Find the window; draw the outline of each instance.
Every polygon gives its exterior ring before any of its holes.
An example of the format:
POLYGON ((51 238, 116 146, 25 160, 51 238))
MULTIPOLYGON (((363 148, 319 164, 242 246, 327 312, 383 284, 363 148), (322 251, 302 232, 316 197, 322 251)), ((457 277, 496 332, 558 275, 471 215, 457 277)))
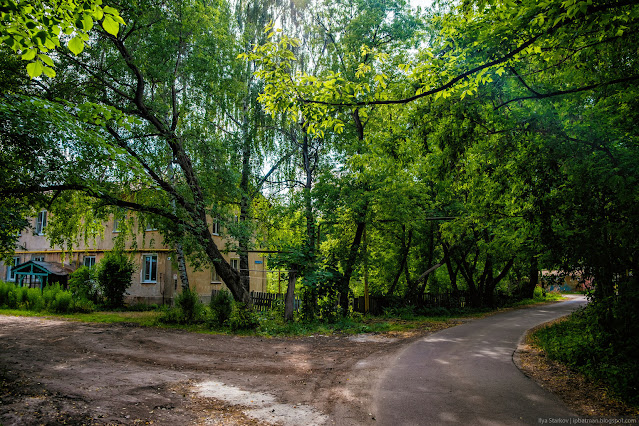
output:
POLYGON ((239 271, 239 259, 235 258, 237 259, 231 259, 230 262, 231 267, 238 271, 239 271))
POLYGON ((143 277, 142 282, 147 283, 155 283, 157 280, 157 255, 143 255, 143 277))
POLYGON ((18 257, 13 257, 9 265, 7 265, 7 281, 15 281, 15 274, 13 270, 14 267, 20 264, 20 258, 18 257))
POLYGON ((211 274, 211 283, 213 284, 217 284, 221 283, 221 279, 220 279, 219 275, 214 267, 212 267, 211 274))
POLYGON ((85 256, 84 258, 83 265, 89 268, 95 267, 94 266, 96 262, 96 257, 94 256, 85 256))
POLYGON ((219 235, 219 224, 216 220, 212 225, 212 234, 215 235, 219 235))
POLYGON ((34 255, 33 257, 32 255, 32 261, 38 261, 43 262, 45 261, 45 257, 43 256, 34 255))
POLYGON ((47 224, 47 212, 48 211, 44 210, 39 212, 37 217, 36 220, 36 224, 35 228, 36 234, 41 235, 43 235, 45 229, 47 224))
POLYGON ((152 223, 148 222, 147 223, 145 229, 145 231, 156 231, 157 229, 152 223))
POLYGON ((120 232, 119 227, 120 227, 120 223, 121 219, 114 217, 113 227, 113 231, 111 232, 120 232))

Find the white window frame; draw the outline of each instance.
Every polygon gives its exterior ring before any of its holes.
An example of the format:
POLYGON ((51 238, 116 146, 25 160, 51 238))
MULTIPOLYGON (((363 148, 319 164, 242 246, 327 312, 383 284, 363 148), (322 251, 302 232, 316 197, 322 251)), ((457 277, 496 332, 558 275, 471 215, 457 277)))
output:
POLYGON ((211 284, 221 284, 222 281, 214 266, 212 266, 211 269, 211 284))
POLYGON ((119 227, 119 226, 121 219, 118 218, 114 216, 113 224, 113 228, 112 232, 115 233, 116 233, 120 232, 119 227))
POLYGON ((14 273, 13 272, 13 268, 18 265, 20 264, 20 257, 13 257, 11 262, 12 263, 7 265, 7 275, 6 277, 7 281, 14 282, 16 278, 14 273))
POLYGON ((45 256, 43 255, 33 255, 31 260, 33 261, 37 261, 44 262, 45 260, 45 256))
POLYGON ((37 235, 44 235, 44 230, 46 229, 47 223, 47 210, 43 210, 39 212, 36 218, 35 229, 37 235))
POLYGON ((239 272, 239 258, 233 258, 231 259, 230 260, 230 266, 239 272))
POLYGON ((157 254, 144 254, 142 257, 142 271, 141 282, 150 284, 157 283, 158 267, 158 258, 157 254), (153 277, 153 266, 155 266, 155 277, 153 277), (149 265, 148 262, 150 259, 150 270, 146 270, 149 265))
POLYGON ((219 235, 220 226, 218 221, 214 221, 212 224, 212 234, 215 235, 219 235))
POLYGON ((90 256, 85 256, 83 260, 83 266, 85 266, 89 268, 93 268, 95 266, 96 260, 96 256, 92 255, 90 256), (89 263, 91 264, 87 265, 87 260, 92 260, 92 262, 90 261, 89 263))

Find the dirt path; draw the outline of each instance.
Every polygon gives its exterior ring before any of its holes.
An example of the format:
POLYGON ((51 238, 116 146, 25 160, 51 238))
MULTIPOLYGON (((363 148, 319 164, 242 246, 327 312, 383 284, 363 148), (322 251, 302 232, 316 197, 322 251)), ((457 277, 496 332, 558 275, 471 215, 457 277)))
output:
POLYGON ((0 423, 6 426, 14 424, 270 424, 374 424, 368 409, 376 382, 388 359, 416 337, 399 339, 386 336, 359 336, 355 338, 328 336, 286 339, 206 335, 177 331, 115 325, 88 324, 50 319, 0 316, 0 423))

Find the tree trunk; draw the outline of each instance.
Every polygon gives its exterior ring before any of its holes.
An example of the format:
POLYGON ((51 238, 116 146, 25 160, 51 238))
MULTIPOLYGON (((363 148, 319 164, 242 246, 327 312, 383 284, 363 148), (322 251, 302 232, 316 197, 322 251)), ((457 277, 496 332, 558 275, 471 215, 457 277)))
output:
POLYGON ((284 321, 293 321, 294 317, 295 306, 295 287, 297 276, 297 266, 294 264, 289 272, 287 291, 285 299, 285 304, 284 321))
MULTIPOLYGON (((243 145, 242 154, 242 170, 240 186, 241 199, 240 204, 240 208, 239 223, 244 224, 250 220, 250 199, 249 190, 250 160, 252 151, 248 128, 248 98, 244 99, 242 130, 242 141, 243 145)), ((241 232, 238 238, 239 272, 242 285, 246 291, 250 293, 250 275, 248 253, 250 239, 246 232, 241 232)))
POLYGON ((349 303, 348 298, 350 290, 350 282, 359 249, 366 224, 365 220, 366 216, 366 207, 364 212, 360 214, 360 220, 357 224, 356 232, 348 254, 344 268, 344 273, 341 278, 340 291, 340 305, 342 308, 342 312, 345 317, 348 313, 348 307, 349 303))
POLYGON ((176 254, 181 285, 183 291, 190 289, 189 281, 187 272, 185 256, 184 255, 182 244, 179 241, 176 245, 176 254))
POLYGON ((538 261, 537 257, 533 255, 530 260, 529 275, 529 280, 527 284, 523 286, 522 296, 525 298, 534 298, 534 291, 539 282, 539 270, 538 261))

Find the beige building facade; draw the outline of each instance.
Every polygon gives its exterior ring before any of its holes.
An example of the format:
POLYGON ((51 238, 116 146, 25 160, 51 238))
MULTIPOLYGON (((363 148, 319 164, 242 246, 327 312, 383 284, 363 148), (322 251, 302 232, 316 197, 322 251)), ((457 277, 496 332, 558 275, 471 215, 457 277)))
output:
MULTIPOLYGON (((163 239, 159 232, 151 226, 132 235, 127 231, 125 247, 136 247, 125 251, 137 267, 132 277, 132 284, 127 291, 126 299, 127 303, 141 303, 170 304, 175 296, 182 291, 174 249, 163 244, 163 239)), ((11 262, 0 262, 0 279, 7 281, 16 281, 16 275, 12 272, 12 267, 32 260, 59 263, 74 270, 83 265, 92 267, 102 259, 105 253, 113 249, 121 227, 119 221, 112 219, 105 223, 103 235, 87 243, 80 241, 71 251, 51 246, 46 236, 48 212, 42 211, 31 222, 33 228, 22 231, 18 240, 17 249, 11 262)), ((227 288, 211 266, 205 266, 197 270, 187 263, 187 272, 191 289, 197 292, 204 303, 210 300, 211 291, 227 288)), ((250 291, 267 292, 267 282, 266 259, 259 253, 249 253, 250 291)), ((233 268, 239 269, 239 257, 235 252, 223 255, 233 268)), ((221 236, 214 234, 214 238, 218 247, 224 247, 225 241, 221 236)), ((218 230, 218 224, 214 224, 212 231, 218 230)))

